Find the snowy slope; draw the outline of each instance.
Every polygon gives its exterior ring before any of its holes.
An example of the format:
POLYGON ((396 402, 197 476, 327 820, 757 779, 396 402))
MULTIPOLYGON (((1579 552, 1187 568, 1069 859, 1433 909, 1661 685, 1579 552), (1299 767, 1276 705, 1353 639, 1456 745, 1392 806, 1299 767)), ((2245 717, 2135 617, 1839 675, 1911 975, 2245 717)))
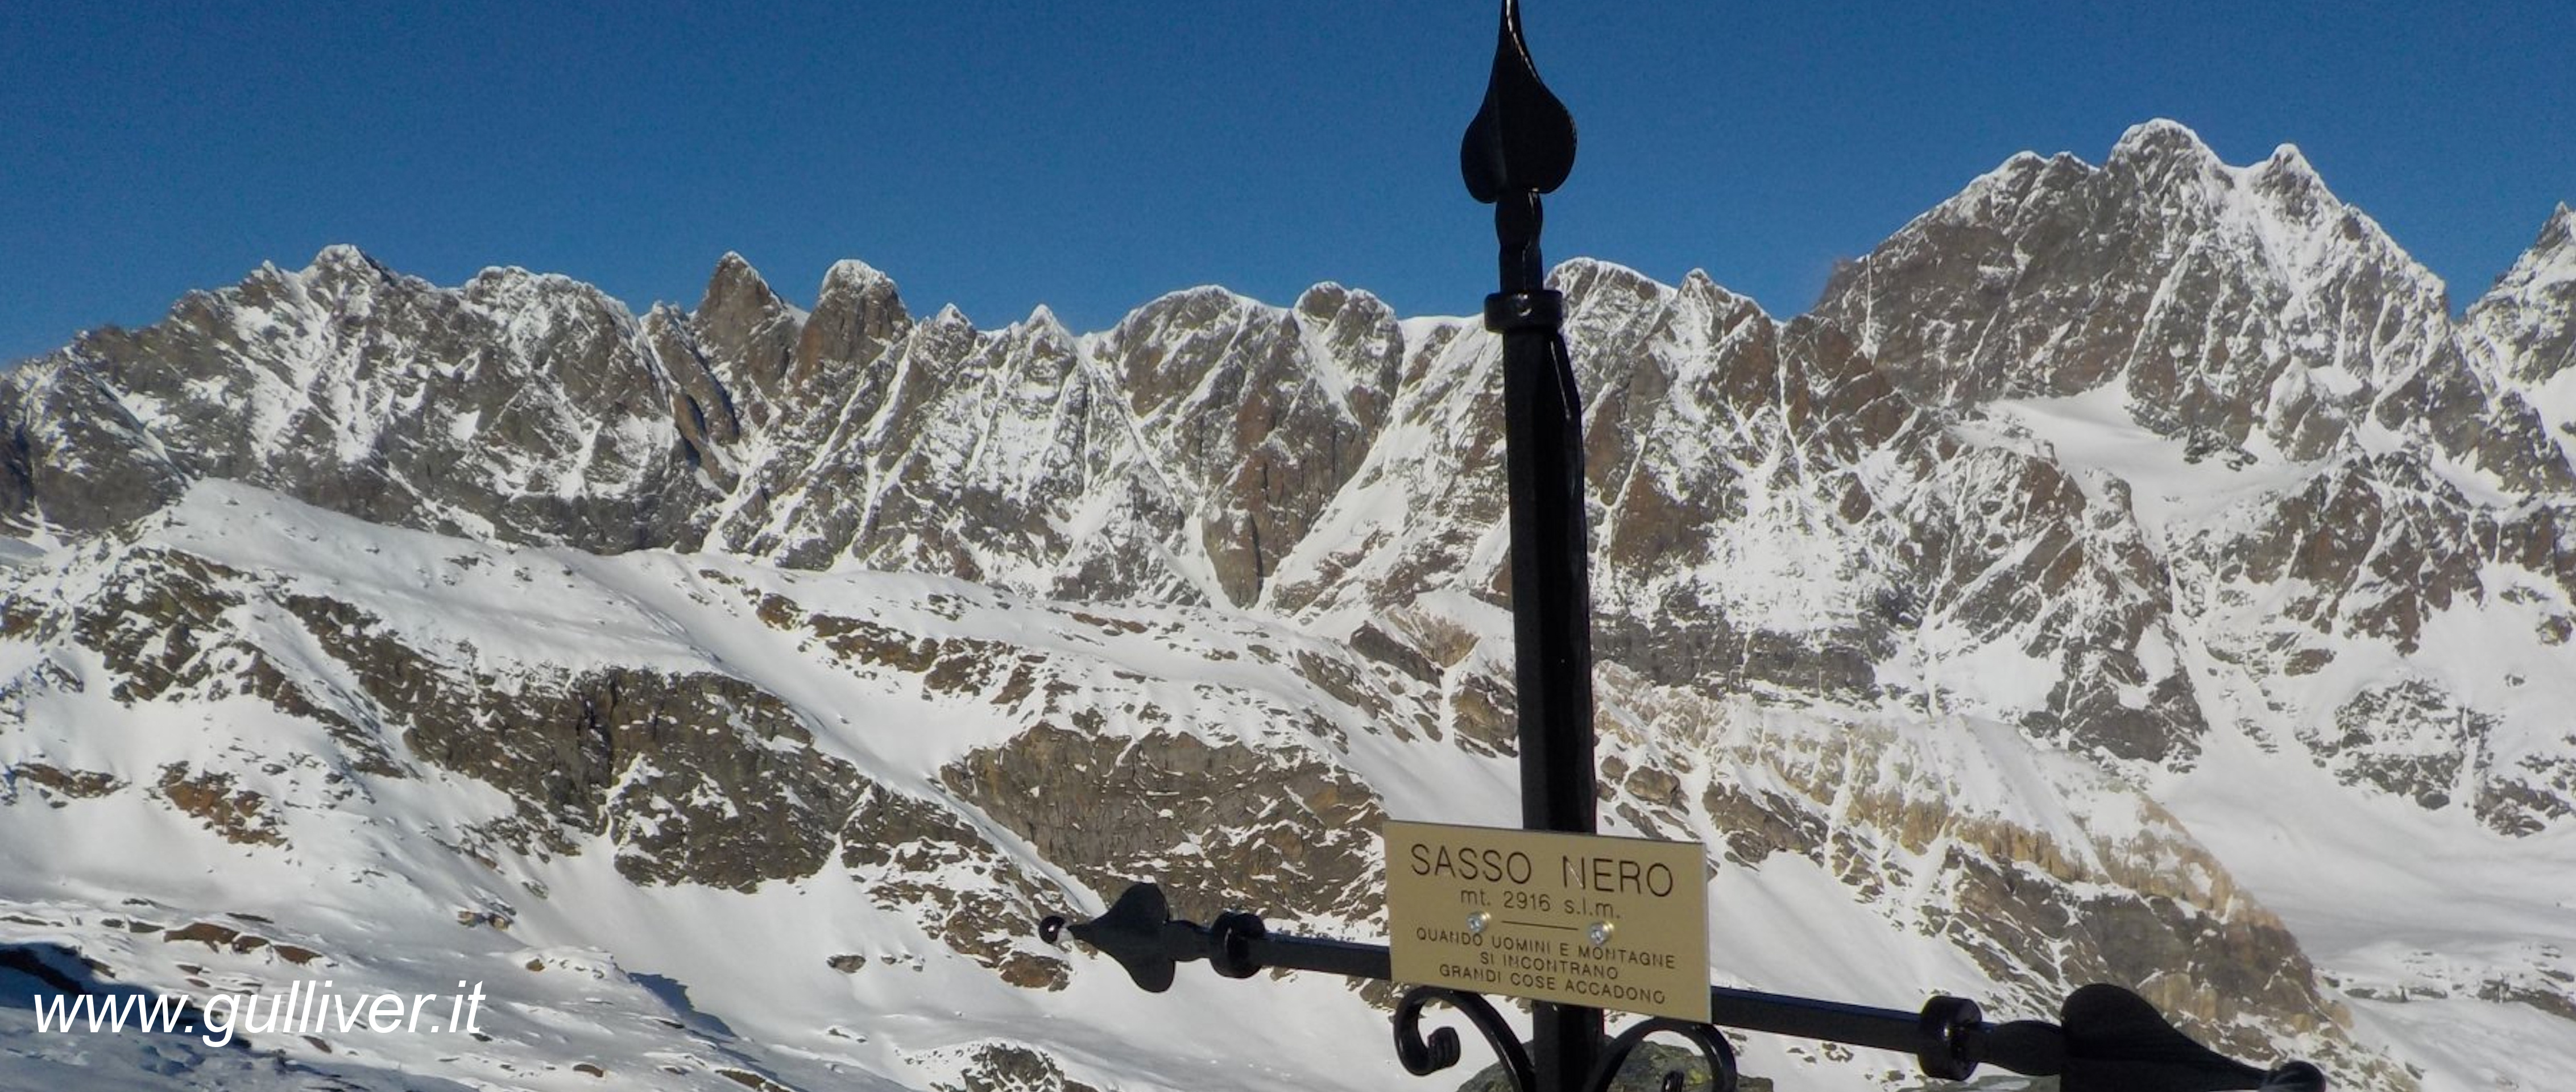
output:
MULTIPOLYGON (((887 904, 872 891, 900 881, 964 892, 1011 872, 1093 910, 1109 895, 975 807, 956 807, 993 856, 879 871, 841 866, 737 889, 642 881, 625 868, 642 841, 614 810, 602 830, 562 830, 562 851, 512 849, 487 831, 518 812, 507 792, 438 767, 391 730, 374 737, 392 758, 373 770, 363 747, 247 694, 215 699, 222 673, 129 705, 110 693, 120 656, 19 645, 9 761, 16 769, 0 936, 77 950, 149 990, 255 989, 317 973, 353 989, 444 992, 460 978, 488 984, 492 1042, 367 1035, 258 1044, 301 1061, 356 1060, 497 1087, 584 1087, 586 1062, 635 1087, 713 1087, 728 1068, 808 1088, 867 1074, 919 1088, 956 1075, 986 1040, 1040 1047, 1073 1079, 1135 1087, 1379 1085, 1393 1074, 1391 1051, 1356 1070, 1329 1045, 1383 1037, 1381 1017, 1337 982, 1254 988, 1200 976, 1165 998, 1137 993, 1114 967, 1078 957, 1060 990, 1011 986, 925 904, 887 904), (176 807, 167 772, 176 763, 261 800, 246 831, 176 807), (1275 1073, 1237 1071, 1196 1047, 1250 1023, 1286 1046, 1275 1073), (51 790, 22 772, 35 765, 114 781, 97 794, 51 790), (266 941, 256 947, 167 937, 202 921, 266 941), (1140 1027, 1197 1030, 1143 1045, 1140 1027), (280 958, 281 945, 319 954, 303 967, 280 958)), ((96 602, 98 581, 146 564, 197 570, 242 599, 194 636, 239 633, 310 657, 278 668, 319 695, 351 667, 269 605, 320 595, 376 618, 405 646, 472 658, 475 673, 505 689, 584 667, 732 673, 787 701, 819 751, 886 791, 943 795, 942 772, 1027 730, 993 702, 1009 685, 941 694, 921 675, 805 649, 814 630, 777 627, 782 597, 809 617, 865 617, 940 641, 988 640, 1043 653, 1052 678, 1085 678, 1100 694, 1146 699, 1095 726, 1145 743, 1161 730, 1278 751, 1346 772, 1392 815, 1506 823, 1510 762, 1419 733, 1401 733, 1302 677, 1296 658, 1352 659, 1330 643, 1244 616, 1130 607, 1105 616, 912 575, 788 573, 725 558, 513 548, 385 529, 243 487, 208 483, 106 553, 68 548, 33 565, 13 604, 96 602)), ((1712 883, 1730 919, 1712 959, 1730 981, 1892 1001, 1938 988, 2036 1008, 2058 983, 2046 970, 1978 959, 1911 900, 1856 901, 1844 884, 1856 872, 1937 895, 1961 860, 2020 838, 2064 847, 2054 869, 2081 884, 2190 847, 2190 837, 2110 779, 1996 725, 1958 737, 1709 702, 1630 680, 1610 689, 1608 754, 1632 773, 1613 823, 1727 845, 1746 831, 1708 808, 1709 793, 1753 795, 1794 823, 1803 805, 1845 828, 1812 845, 1738 846, 1712 883), (1869 828, 1938 798, 1940 833, 1869 828)), ((1292 924, 1372 937, 1375 906, 1306 899, 1271 906, 1292 924)), ((2225 920, 2252 913, 2209 871, 2177 892, 2225 920)), ((1765 1044, 1775 1072, 1851 1073, 1854 1066, 1765 1044)), ((1032 948, 1034 904, 988 924, 1032 948)), ((1407 695, 1383 672, 1359 694, 1407 695)), ((1249 860, 1278 857, 1274 836, 1252 844, 1249 860)), ((1328 839, 1333 832, 1291 822, 1297 839, 1328 839)), ((699 821, 685 805, 662 821, 699 821)))

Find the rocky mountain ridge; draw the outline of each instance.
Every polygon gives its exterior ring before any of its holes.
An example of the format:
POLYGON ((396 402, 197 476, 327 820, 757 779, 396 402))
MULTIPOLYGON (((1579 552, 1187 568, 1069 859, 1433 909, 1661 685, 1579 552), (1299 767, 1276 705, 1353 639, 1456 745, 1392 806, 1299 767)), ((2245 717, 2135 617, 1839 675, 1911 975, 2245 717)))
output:
MULTIPOLYGON (((877 925, 847 952, 764 946, 812 1004, 895 1005, 860 985, 870 958, 944 968, 955 997, 1009 1009, 1116 973, 1035 944, 1028 918, 1154 875, 1192 912, 1240 899, 1308 929, 1373 936, 1376 818, 1477 819, 1513 744, 1495 343, 1465 320, 1401 320, 1367 293, 1322 284, 1282 309, 1209 288, 1164 296, 1102 333, 1071 333, 1049 313, 981 332, 952 308, 915 320, 886 275, 855 261, 832 267, 808 312, 729 254, 696 308, 632 311, 573 280, 503 269, 443 290, 335 246, 309 266, 186 297, 153 328, 101 331, 0 378, 0 512, 17 540, 0 617, 0 734, 15 822, 50 811, 180 815, 226 853, 353 845, 470 913, 555 918, 554 934, 709 980, 721 970, 581 917, 680 890, 765 906, 851 897, 877 925), (378 814, 393 832, 345 843, 329 814, 378 814), (599 860, 622 885, 555 894, 599 860), (143 727, 174 720, 205 740, 181 746, 143 727)), ((2396 807, 2505 855, 2556 853, 2576 806, 2576 739, 2563 729, 2576 565, 2556 534, 2570 513, 2571 217, 2563 207, 2497 288, 2454 322, 2440 284, 2286 149, 2256 167, 2227 167, 2181 126, 2155 122, 2127 133, 2104 164, 2017 156, 1839 272, 1812 314, 1782 323, 1697 272, 1672 287, 1599 261, 1557 267, 1588 410, 1607 814, 1624 827, 1709 843, 1724 891, 1837 923, 1882 975, 1842 981, 1787 953, 1722 952, 1746 982, 1879 996, 1898 980, 2036 1014, 2078 981, 2131 983, 2231 1050, 2314 1052, 2364 1087, 2411 1087, 2423 1059, 2390 1051, 2385 960, 2276 916, 2170 800, 2225 774, 2208 753, 2274 755, 2342 808, 2396 807)), ((2532 940, 2527 916, 2471 939, 2376 936, 2451 959, 2442 989, 2558 1021, 2576 1010, 2562 948, 2532 940)), ((727 1006, 763 1039, 919 1087, 954 1062, 860 1052, 737 991, 727 1006)), ((1027 1041, 1057 1084, 1109 1077, 1070 1033, 1027 1041)), ((1796 1074, 1866 1074, 1865 1063, 1794 1048, 1770 1060, 1796 1074)))

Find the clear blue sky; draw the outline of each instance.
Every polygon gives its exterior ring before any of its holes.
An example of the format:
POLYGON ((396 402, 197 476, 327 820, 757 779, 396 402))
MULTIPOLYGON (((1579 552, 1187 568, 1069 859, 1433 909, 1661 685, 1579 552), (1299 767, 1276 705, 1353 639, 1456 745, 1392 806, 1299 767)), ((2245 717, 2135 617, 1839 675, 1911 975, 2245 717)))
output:
MULTIPOLYGON (((639 309, 659 298, 694 304, 717 257, 737 249, 801 303, 832 259, 857 256, 892 273, 917 312, 953 301, 986 327, 1014 321, 1043 301, 1079 329, 1099 328, 1161 291, 1215 281, 1278 303, 1325 278, 1375 290, 1405 313, 1470 313, 1493 280, 1489 215, 1460 188, 1454 150, 1483 86, 1495 10, 1486 0, 681 5, 70 4, 23 0, 0 7, 0 360, 32 355, 91 325, 154 321, 184 289, 231 284, 263 259, 300 267, 325 243, 353 242, 394 267, 452 285, 486 265, 513 264, 590 279, 639 309)), ((2019 149, 2068 150, 2097 163, 2125 126, 2156 115, 2181 119, 2239 164, 2296 142, 2339 194, 2364 208, 2469 300, 2527 245, 2556 201, 2576 201, 2576 3, 1969 3, 1928 5, 1524 0, 1540 71, 1572 108, 1584 141, 1572 181, 1549 202, 1548 256, 1598 255, 1670 280, 1697 266, 1783 315, 1809 306, 1828 271, 2019 149)))

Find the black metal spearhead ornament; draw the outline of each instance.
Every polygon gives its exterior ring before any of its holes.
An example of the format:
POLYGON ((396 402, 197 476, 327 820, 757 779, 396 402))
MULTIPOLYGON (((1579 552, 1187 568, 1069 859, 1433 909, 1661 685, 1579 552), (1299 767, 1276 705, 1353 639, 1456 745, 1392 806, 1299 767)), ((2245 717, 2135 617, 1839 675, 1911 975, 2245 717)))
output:
POLYGON ((1541 83, 1523 38, 1517 0, 1505 0, 1494 62, 1484 100, 1461 140, 1461 169, 1468 190, 1477 201, 1490 204, 1515 191, 1546 193, 1554 191, 1569 176, 1576 150, 1576 134, 1568 109, 1541 83))
MULTIPOLYGON (((1576 151, 1575 126, 1564 104, 1542 84, 1523 38, 1517 0, 1504 0, 1495 53, 1486 93, 1461 142, 1461 175, 1472 197, 1495 206, 1495 226, 1500 244, 1501 292, 1520 308, 1519 325, 1554 327, 1558 311, 1533 295, 1541 291, 1544 273, 1538 242, 1543 223, 1540 195, 1554 190, 1569 177, 1576 151)), ((1489 318, 1489 328, 1503 330, 1489 318)))

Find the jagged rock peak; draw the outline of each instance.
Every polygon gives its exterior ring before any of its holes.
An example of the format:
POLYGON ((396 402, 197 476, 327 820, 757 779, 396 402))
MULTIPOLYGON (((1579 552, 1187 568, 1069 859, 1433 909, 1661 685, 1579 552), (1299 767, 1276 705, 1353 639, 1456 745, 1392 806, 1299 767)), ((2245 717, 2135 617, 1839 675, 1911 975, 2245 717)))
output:
POLYGON ((2533 291, 2547 291, 2552 286, 2576 281, 2576 212, 2564 203, 2559 203, 2532 244, 2496 282, 2490 297, 2533 291))
POLYGON ((2112 162, 2145 157, 2182 158, 2216 164, 2218 156, 2195 131, 2180 122, 2169 119, 2157 118, 2129 127, 2115 143, 2110 158, 2112 162))
POLYGON ((1550 273, 1548 283, 1566 296, 1569 340, 1591 352, 1629 353, 1635 338, 1653 329, 1659 317, 1679 306, 1695 317, 1686 321, 1702 322, 1728 315, 1726 326, 1744 316, 1770 317, 1756 302, 1719 285, 1703 270, 1693 269, 1676 285, 1667 284, 1630 267, 1598 259, 1578 258, 1559 263, 1550 273))
POLYGON ((2011 156, 1995 168, 1971 180, 1959 193, 1917 216, 1900 234, 1934 223, 1991 224, 2013 222, 2051 195, 2064 191, 2099 173, 2101 169, 2065 151, 2044 158, 2033 152, 2023 151, 2011 156))
MULTIPOLYGON (((290 281, 304 290, 321 289, 328 295, 334 295, 358 286, 413 280, 387 267, 354 245, 335 243, 323 247, 303 269, 294 271, 281 269, 272 263, 265 263, 243 282, 248 284, 266 277, 281 281, 290 281)), ((420 282, 420 287, 427 288, 426 282, 420 282)))
MULTIPOLYGON (((2045 158, 2027 151, 2013 155, 1916 220, 1880 247, 1920 241, 1926 224, 1974 225, 2015 234, 2045 229, 2052 221, 2117 214, 2132 220, 2123 233, 2143 228, 2163 233, 2216 231, 2224 235, 2225 251, 2246 255, 2287 275, 2292 292, 2312 291, 2308 271, 2337 261, 2360 260, 2375 264, 2391 283, 2432 298, 2444 292, 2439 279, 2404 252, 2376 222, 2335 196, 2297 145, 2280 143, 2265 160, 2242 167, 2226 164, 2193 129, 2170 119, 2153 119, 2125 130, 2100 168, 2063 151, 2045 158), (2060 196, 2088 186, 2093 195, 2077 208, 2056 208, 2060 196), (2167 201, 2143 206, 2128 185, 2167 201)), ((2098 249, 2110 248, 2111 240, 2095 240, 2098 249)))
POLYGON ((2514 272, 2534 278, 2553 280, 2576 279, 2576 212, 2562 201, 2556 208, 2532 246, 2516 264, 2514 272))
POLYGON ((1545 283, 1568 296, 1569 307, 1579 307, 1586 297, 1607 291, 1644 300, 1653 298, 1676 290, 1632 267, 1589 257, 1576 257, 1559 263, 1550 270, 1545 283))
POLYGON ((781 299, 756 269, 738 253, 729 251, 719 260, 701 300, 691 316, 692 331, 705 353, 707 367, 717 382, 728 391, 744 421, 753 427, 768 424, 781 397, 807 315, 781 299))
POLYGON ((1234 312, 1245 308, 1268 306, 1221 285, 1204 284, 1167 292, 1129 312, 1115 328, 1128 328, 1140 320, 1169 313, 1212 314, 1234 312))
POLYGON ((1366 295, 1365 290, 1355 290, 1336 281, 1326 280, 1315 283, 1299 294, 1297 306, 1303 310, 1305 301, 1310 298, 1329 299, 1342 299, 1355 294, 1366 295))
POLYGON ((317 271, 329 269, 370 270, 380 273, 388 272, 386 268, 355 245, 343 243, 335 243, 323 247, 307 266, 308 271, 317 271))
POLYGON ((1560 261, 1550 270, 1549 281, 1554 282, 1575 278, 1597 276, 1610 276, 1649 281, 1654 280, 1635 268, 1618 263, 1587 256, 1579 256, 1560 261))
POLYGON ((2319 178, 2313 165, 2295 144, 2279 144, 2261 167, 2268 172, 2286 175, 2303 176, 2309 179, 2319 178))
POLYGON ((2552 389, 2528 392, 2564 434, 2576 440, 2576 396, 2551 381, 2576 369, 2576 214, 2563 202, 2556 207, 2533 243, 2469 310, 2465 327, 2492 372, 2530 383, 2551 384, 2552 389))
POLYGON ((1047 304, 1038 303, 1025 318, 1004 328, 1003 334, 1018 344, 1037 347, 1052 353, 1071 353, 1078 337, 1047 304))
POLYGON ((2227 166, 2187 127, 2161 119, 2130 128, 2101 168, 2017 157, 1834 274, 1814 314, 1850 332, 1876 364, 1918 401, 1950 406, 2007 398, 2068 396, 2117 384, 2140 424, 2163 435, 2270 448, 2293 461, 2320 458, 2352 438, 2358 421, 2423 422, 2452 456, 2497 474, 2514 488, 2554 488, 2568 476, 2533 420, 2478 377, 2455 345, 2445 286, 2372 221, 2331 193, 2296 147, 2280 146, 2262 163, 2227 166))
POLYGON ((1680 292, 1687 298, 1706 300, 1713 310, 1732 311, 1741 307, 1749 307, 1766 319, 1772 317, 1758 302, 1719 283, 1704 269, 1695 267, 1686 273, 1679 287, 1680 292))
POLYGON ((814 311, 809 314, 793 351, 792 382, 809 398, 821 393, 816 384, 835 384, 851 370, 872 360, 910 329, 912 320, 891 277, 860 260, 846 258, 830 266, 818 290, 814 311))
POLYGON ((2023 150, 2015 153, 1988 173, 1971 182, 1972 189, 1978 182, 2014 177, 2049 168, 2074 167, 2089 170, 2094 167, 2071 152, 2062 150, 2045 157, 2032 150, 2023 150))
POLYGON ((1329 322, 1347 309, 1356 308, 1367 313, 1392 315, 1392 311, 1375 295, 1363 289, 1352 288, 1335 281, 1320 281, 1301 292, 1290 307, 1301 317, 1314 321, 1329 322))
POLYGON ((755 315, 764 315, 778 308, 783 302, 759 272, 738 252, 728 251, 718 261, 695 313, 702 323, 715 323, 755 315))
POLYGON ((1724 312, 1747 306, 1770 318, 1757 302, 1716 282, 1704 268, 1692 268, 1677 283, 1669 284, 1627 265, 1590 257, 1575 257, 1556 264, 1550 271, 1546 283, 1567 296, 1569 309, 1578 311, 1621 300, 1631 304, 1653 303, 1677 297, 1702 302, 1724 312))
POLYGON ((2197 133, 2175 121, 2158 119, 2126 129, 2102 168, 2115 177, 2129 179, 2148 193, 2163 195, 2211 213, 2226 207, 2239 189, 2247 187, 2269 194, 2285 190, 2324 200, 2299 202, 2298 215, 2309 215, 2309 204, 2339 213, 2344 206, 2328 196, 2301 154, 2287 144, 2262 163, 2240 168, 2225 163, 2197 133))
MULTIPOLYGON (((627 304, 587 281, 559 273, 534 271, 514 265, 484 267, 461 288, 467 298, 509 307, 522 306, 545 300, 560 301, 570 299, 629 319, 633 316, 627 304)), ((395 276, 388 271, 384 275, 389 279, 395 276)), ((436 290, 422 281, 422 287, 436 290)))
MULTIPOLYGON (((2126 129, 2102 169, 2133 177, 2151 192, 2190 194, 2197 197, 2196 207, 2215 215, 2273 221, 2305 229, 2332 227, 2353 242, 2413 265, 2376 224, 2334 196, 2305 154, 2295 144, 2281 143, 2261 162, 2238 168, 2225 162, 2192 130, 2178 122, 2160 118, 2126 129), (2260 209, 2239 205, 2248 194, 2259 200, 2260 209)), ((2019 154, 1978 181, 2028 179, 2038 165, 2019 154)), ((2062 153, 2048 162, 2077 166, 2081 175, 2092 172, 2062 153)), ((1961 197, 1981 192, 1974 183, 1961 197)), ((2431 282, 2428 270, 2415 279, 2431 282)))
POLYGON ((892 292, 896 284, 889 275, 864 261, 854 258, 844 258, 833 263, 826 271, 818 297, 836 290, 864 290, 882 287, 883 291, 892 292))

